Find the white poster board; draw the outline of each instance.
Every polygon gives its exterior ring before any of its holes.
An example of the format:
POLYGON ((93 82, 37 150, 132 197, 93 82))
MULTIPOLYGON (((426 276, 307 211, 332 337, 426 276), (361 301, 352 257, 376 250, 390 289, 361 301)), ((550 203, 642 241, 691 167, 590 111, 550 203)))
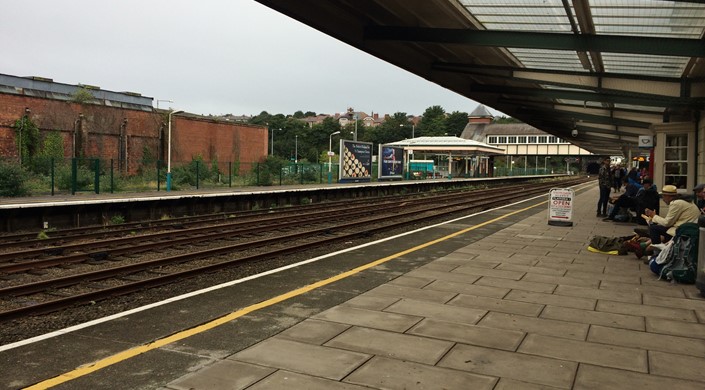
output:
POLYGON ((567 226, 572 226, 573 224, 572 219, 574 195, 574 190, 562 188, 554 188, 549 191, 548 220, 548 225, 567 226))

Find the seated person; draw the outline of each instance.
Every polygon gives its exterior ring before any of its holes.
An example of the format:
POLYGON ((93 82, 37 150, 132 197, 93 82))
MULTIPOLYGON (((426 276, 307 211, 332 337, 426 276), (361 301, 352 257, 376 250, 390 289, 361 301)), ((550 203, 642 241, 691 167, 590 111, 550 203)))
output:
POLYGON ((636 197, 640 189, 640 187, 637 183, 630 181, 627 177, 623 177, 622 181, 626 191, 617 198, 612 198, 608 201, 614 205, 608 217, 604 218, 603 221, 614 221, 616 216, 619 212, 622 207, 629 208, 636 208, 636 197))
POLYGON ((667 216, 663 217, 659 216, 654 210, 647 208, 644 213, 651 223, 649 225, 649 233, 652 244, 658 244, 670 240, 675 234, 677 227, 686 222, 696 222, 700 215, 700 211, 696 205, 681 199, 676 187, 672 185, 667 185, 663 187, 662 196, 664 203, 669 206, 667 216), (665 238, 662 241, 661 237, 665 238))
POLYGON ((696 206, 701 210, 701 214, 705 214, 705 184, 698 184, 694 189, 695 196, 696 200, 696 206))
POLYGON ((647 223, 642 216, 647 208, 655 211, 655 214, 659 214, 660 206, 660 198, 656 188, 653 184, 651 179, 645 177, 642 182, 642 188, 637 193, 635 200, 636 222, 641 225, 647 225, 647 223))

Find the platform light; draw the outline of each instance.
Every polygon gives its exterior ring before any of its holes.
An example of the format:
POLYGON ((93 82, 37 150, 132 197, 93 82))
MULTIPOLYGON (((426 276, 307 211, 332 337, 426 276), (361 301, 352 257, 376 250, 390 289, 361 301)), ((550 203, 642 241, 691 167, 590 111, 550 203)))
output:
POLYGON ((168 115, 168 146, 167 169, 167 189, 166 187, 167 192, 171 191, 172 176, 171 173, 171 137, 172 119, 172 115, 177 114, 183 112, 183 110, 179 110, 177 111, 170 111, 168 115))

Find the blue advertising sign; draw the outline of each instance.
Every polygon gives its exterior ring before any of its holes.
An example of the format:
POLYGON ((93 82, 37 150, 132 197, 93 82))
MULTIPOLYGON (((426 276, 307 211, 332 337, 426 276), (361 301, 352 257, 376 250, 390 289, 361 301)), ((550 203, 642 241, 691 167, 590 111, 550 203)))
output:
POLYGON ((403 162, 404 152, 403 148, 380 145, 379 148, 379 153, 378 176, 380 180, 402 179, 403 169, 404 165, 403 162))

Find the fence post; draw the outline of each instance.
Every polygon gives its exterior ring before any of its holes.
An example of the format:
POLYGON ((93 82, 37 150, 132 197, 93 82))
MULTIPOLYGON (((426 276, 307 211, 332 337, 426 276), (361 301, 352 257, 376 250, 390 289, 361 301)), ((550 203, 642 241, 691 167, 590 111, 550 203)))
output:
POLYGON ((94 166, 95 175, 94 176, 94 183, 95 193, 98 194, 100 193, 100 161, 99 159, 95 159, 94 166))
POLYGON ((73 195, 75 195, 77 187, 77 160, 76 158, 72 158, 72 162, 71 193, 73 195))
POLYGON ((110 173, 111 183, 110 192, 111 194, 114 193, 114 159, 111 159, 111 166, 110 173))
POLYGON ((200 169, 200 162, 198 161, 196 161, 196 189, 199 189, 200 169))
POLYGON ((51 158, 50 159, 50 167, 51 187, 51 195, 54 196, 55 176, 55 161, 53 157, 51 158))
POLYGON ((161 160, 157 160, 156 165, 157 183, 157 190, 159 193, 160 189, 160 174, 161 164, 161 160))

